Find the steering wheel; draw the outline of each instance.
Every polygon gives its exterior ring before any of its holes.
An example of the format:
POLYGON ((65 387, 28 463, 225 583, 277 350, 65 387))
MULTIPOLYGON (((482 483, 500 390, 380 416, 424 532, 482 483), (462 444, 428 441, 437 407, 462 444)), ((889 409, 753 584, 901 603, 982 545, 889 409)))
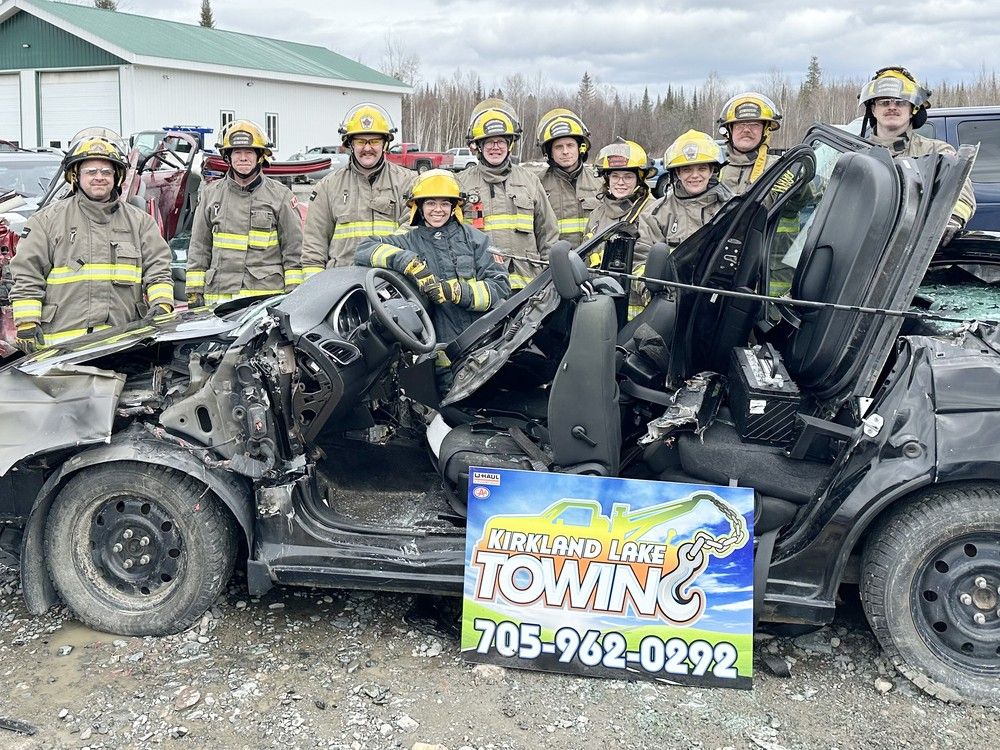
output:
POLYGON ((381 268, 371 268, 364 278, 364 288, 374 315, 387 330, 389 334, 407 350, 421 355, 433 351, 437 344, 436 335, 432 321, 419 296, 397 273, 381 268), (390 298, 382 298, 375 283, 381 280, 394 294, 390 298))

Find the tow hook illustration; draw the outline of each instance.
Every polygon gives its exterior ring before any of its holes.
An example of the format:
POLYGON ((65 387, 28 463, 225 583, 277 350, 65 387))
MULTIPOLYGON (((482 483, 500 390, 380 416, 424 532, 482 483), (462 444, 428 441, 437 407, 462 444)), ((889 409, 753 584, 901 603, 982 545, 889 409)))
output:
POLYGON ((609 516, 602 515, 600 504, 594 500, 562 498, 537 515, 496 516, 489 520, 474 550, 472 562, 479 570, 476 598, 482 601, 500 601, 521 606, 539 603, 547 607, 624 615, 630 610, 637 616, 687 626, 697 621, 705 610, 705 593, 693 585, 713 557, 724 558, 750 539, 744 518, 731 506, 712 492, 698 491, 684 499, 631 511, 625 503, 615 503, 609 516), (655 530, 692 512, 700 503, 711 503, 728 522, 729 530, 720 536, 701 528, 688 540, 678 544, 673 527, 653 535, 655 530))

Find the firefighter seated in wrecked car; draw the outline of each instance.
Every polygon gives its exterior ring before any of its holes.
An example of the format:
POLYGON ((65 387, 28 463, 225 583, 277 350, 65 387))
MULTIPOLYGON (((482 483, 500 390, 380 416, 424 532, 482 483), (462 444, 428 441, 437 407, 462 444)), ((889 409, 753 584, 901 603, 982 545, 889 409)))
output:
POLYGON ((64 176, 73 189, 68 197, 40 210, 27 221, 11 266, 13 281, 11 295, 18 347, 27 352, 65 342, 85 334, 173 310, 173 286, 170 271, 171 252, 150 215, 119 198, 127 167, 125 144, 118 135, 101 127, 81 131, 71 144, 63 163, 64 176))
POLYGON ((302 229, 292 192, 279 182, 260 173, 272 156, 271 146, 261 126, 249 120, 237 120, 228 126, 217 146, 230 167, 224 178, 205 187, 195 213, 187 262, 186 289, 189 305, 216 304, 239 298, 269 296, 290 291, 304 280, 301 268, 302 229))
MULTIPOLYGON (((480 316, 497 305, 509 296, 511 288, 504 258, 491 244, 487 234, 465 224, 462 210, 466 197, 453 174, 445 170, 431 170, 418 177, 407 199, 412 229, 407 233, 366 239, 358 246, 355 259, 359 265, 392 269, 409 277, 428 300, 433 303, 432 318, 439 343, 448 343, 480 316)), ((448 363, 443 351, 438 352, 438 365, 447 367, 448 363)))

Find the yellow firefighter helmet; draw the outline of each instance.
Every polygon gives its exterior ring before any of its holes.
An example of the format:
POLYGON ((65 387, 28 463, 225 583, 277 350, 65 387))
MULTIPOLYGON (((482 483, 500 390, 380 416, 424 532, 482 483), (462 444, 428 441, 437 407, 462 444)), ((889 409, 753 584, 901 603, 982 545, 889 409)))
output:
POLYGON ((507 136, 512 143, 520 138, 522 131, 518 118, 512 106, 503 100, 496 98, 489 98, 482 102, 473 109, 466 136, 467 142, 475 142, 496 136, 507 136))
POLYGON ((388 112, 381 106, 371 103, 363 103, 356 106, 347 113, 338 130, 342 138, 342 142, 344 146, 350 145, 350 140, 356 135, 380 135, 384 137, 386 145, 392 141, 397 130, 393 125, 388 112))
POLYGON ((83 129, 74 136, 63 160, 64 177, 69 184, 76 185, 78 181, 79 164, 89 159, 103 159, 112 163, 115 171, 115 188, 120 189, 126 175, 128 150, 122 138, 115 132, 103 127, 83 129))
POLYGON ((462 191, 458 181, 452 172, 442 169, 433 169, 425 172, 418 176, 406 197, 410 212, 409 225, 415 225, 419 220, 419 205, 426 198, 442 198, 451 200, 455 206, 454 215, 459 222, 463 221, 462 207, 466 199, 466 194, 462 191))
POLYGON ((721 146, 713 140, 711 136, 705 133, 691 129, 685 132, 669 145, 664 154, 664 168, 669 170, 689 165, 704 164, 719 166, 725 164, 726 160, 724 152, 721 146))
POLYGON ((765 125, 765 141, 768 133, 779 129, 782 115, 779 109, 771 99, 757 92, 745 92, 732 97, 724 104, 717 122, 721 133, 725 134, 728 126, 740 121, 762 121, 765 125))
POLYGON ((268 139, 263 128, 258 124, 250 120, 240 119, 230 123, 223 129, 219 142, 215 145, 222 155, 228 159, 232 150, 239 148, 250 148, 258 153, 258 161, 262 164, 266 164, 272 155, 271 144, 268 139))
POLYGON ((636 171, 641 183, 655 173, 655 169, 648 157, 646 151, 638 144, 633 141, 623 139, 619 140, 602 148, 598 155, 596 166, 598 173, 605 175, 611 171, 626 170, 636 171))
POLYGON ((919 128, 926 122, 927 110, 930 106, 931 91, 917 83, 916 79, 907 69, 900 66, 890 66, 878 70, 869 82, 864 85, 858 97, 860 104, 870 110, 875 100, 884 98, 905 100, 912 105, 911 115, 913 128, 919 128))
POLYGON ((565 137, 572 137, 579 143, 581 160, 586 160, 591 146, 590 132, 580 117, 570 110, 563 108, 555 108, 544 114, 540 119, 537 130, 536 137, 537 144, 548 156, 550 144, 557 139, 565 137))

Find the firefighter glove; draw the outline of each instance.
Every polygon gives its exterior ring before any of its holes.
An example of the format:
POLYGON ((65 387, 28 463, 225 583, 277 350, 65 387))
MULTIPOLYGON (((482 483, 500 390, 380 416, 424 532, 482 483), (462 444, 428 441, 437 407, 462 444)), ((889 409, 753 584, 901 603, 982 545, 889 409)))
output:
POLYGON ((962 222, 954 216, 950 217, 941 240, 939 247, 944 247, 948 245, 963 226, 962 222))
POLYGON ((40 326, 36 323, 22 323, 17 326, 15 345, 24 353, 29 354, 35 351, 43 346, 43 338, 40 326))
POLYGON ((187 295, 187 299, 188 307, 191 308, 204 306, 205 302, 203 293, 189 292, 187 295))
POLYGON ((433 302, 441 304, 446 301, 440 282, 436 276, 429 271, 425 262, 415 257, 404 269, 404 274, 412 279, 416 284, 420 292, 433 302))
POLYGON ((151 304, 144 317, 143 320, 151 320, 155 317, 173 312, 173 308, 170 304, 162 302, 151 304))
POLYGON ((442 282, 443 296, 449 303, 456 305, 460 305, 463 297, 461 282, 457 279, 448 279, 442 282))

